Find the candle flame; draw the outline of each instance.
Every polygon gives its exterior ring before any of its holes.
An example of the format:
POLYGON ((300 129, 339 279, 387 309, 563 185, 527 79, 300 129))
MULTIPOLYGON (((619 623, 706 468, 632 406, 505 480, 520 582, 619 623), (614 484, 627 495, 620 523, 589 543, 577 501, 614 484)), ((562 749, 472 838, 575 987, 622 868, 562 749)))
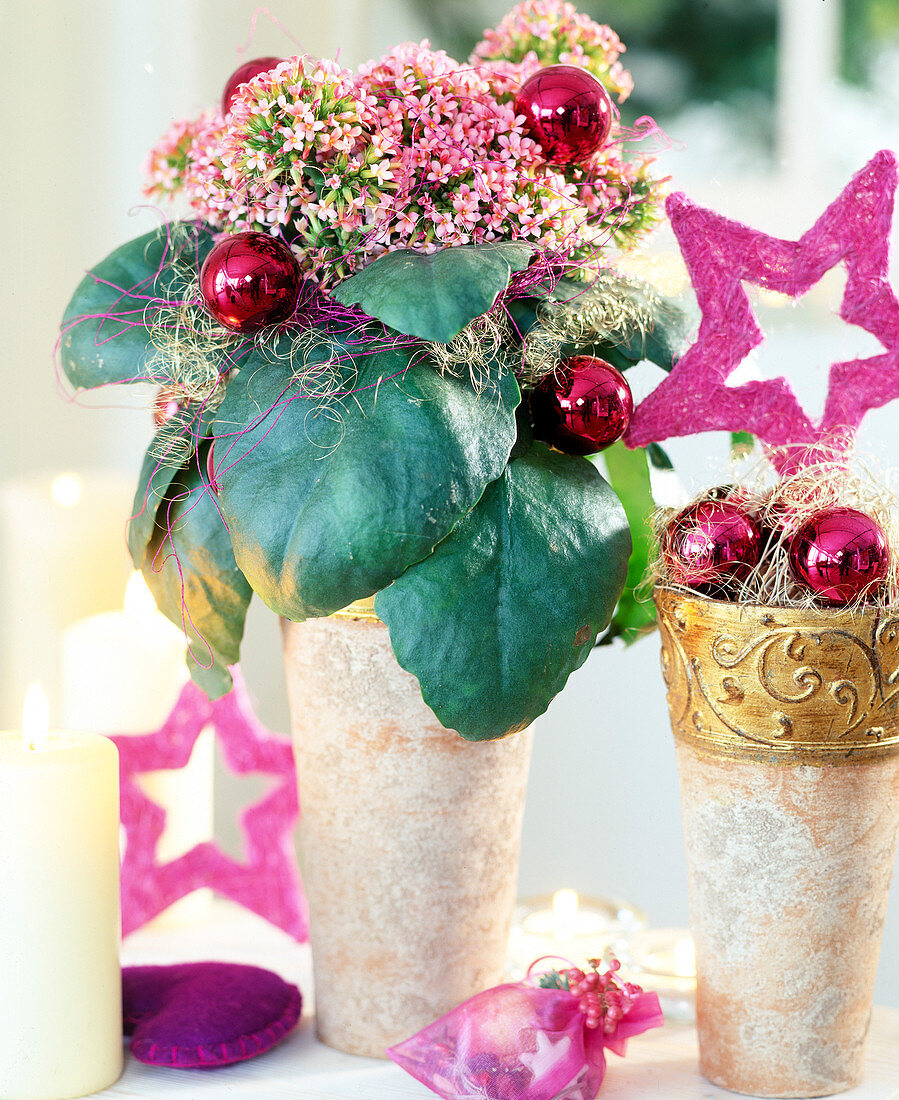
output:
POLYGON ((61 507, 68 508, 73 508, 79 503, 83 494, 83 480, 76 473, 63 473, 56 477, 51 484, 50 491, 52 500, 61 507))
POLYGON ((124 608, 126 615, 141 618, 145 618, 153 613, 156 609, 155 601, 141 574, 135 570, 131 575, 127 584, 124 599, 124 608))
POLYGON ((23 705, 22 720, 23 736, 30 749, 40 750, 46 748, 49 730, 49 701, 39 683, 31 683, 27 689, 23 705))
POLYGON ((674 974, 679 977, 694 977, 696 972, 695 961, 695 948, 693 938, 684 938, 676 942, 673 949, 673 962, 674 974))
POLYGON ((552 902, 554 935, 557 940, 571 940, 575 937, 579 900, 577 892, 572 889, 561 889, 554 894, 552 902))

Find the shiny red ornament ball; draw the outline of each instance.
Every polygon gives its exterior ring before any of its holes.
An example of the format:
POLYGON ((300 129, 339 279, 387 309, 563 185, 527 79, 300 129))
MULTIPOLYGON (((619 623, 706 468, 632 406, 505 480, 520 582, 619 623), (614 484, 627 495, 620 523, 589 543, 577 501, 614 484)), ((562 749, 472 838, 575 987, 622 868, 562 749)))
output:
POLYGON ((606 143, 611 129, 614 111, 609 95, 600 81, 585 69, 568 65, 552 65, 543 68, 525 81, 514 100, 515 113, 526 117, 525 129, 528 135, 540 144, 546 161, 552 164, 563 165, 582 162, 606 143))
POLYGON ((241 85, 248 82, 260 73, 269 71, 279 64, 283 59, 279 57, 261 57, 244 63, 231 75, 226 83, 222 98, 222 113, 228 115, 232 108, 233 102, 241 85))
POLYGON ((790 541, 788 554, 791 574, 797 583, 808 588, 815 597, 828 604, 839 605, 851 603, 865 596, 873 595, 886 577, 889 567, 889 548, 885 533, 876 520, 862 512, 848 507, 838 507, 821 511, 806 521, 796 532, 790 541))
POLYGON ((229 329, 246 334, 287 319, 293 315, 299 296, 302 280, 299 264, 288 246, 270 235, 257 232, 245 232, 225 238, 213 247, 203 263, 200 274, 200 291, 206 307, 216 320, 229 329))
POLYGON ((742 505, 733 501, 709 499, 687 506, 670 523, 663 534, 661 552, 666 575, 672 582, 707 592, 730 580, 743 581, 759 562, 762 548, 762 533, 757 522, 742 505))
POLYGON ((587 356, 575 356, 563 362, 557 372, 547 378, 531 393, 529 403, 536 437, 567 453, 582 455, 592 454, 605 449, 624 435, 633 413, 633 400, 629 386, 622 373, 603 359, 587 356))
POLYGON ((157 392, 153 402, 152 412, 155 428, 160 428, 180 412, 183 407, 182 402, 183 394, 177 387, 161 387, 157 392))

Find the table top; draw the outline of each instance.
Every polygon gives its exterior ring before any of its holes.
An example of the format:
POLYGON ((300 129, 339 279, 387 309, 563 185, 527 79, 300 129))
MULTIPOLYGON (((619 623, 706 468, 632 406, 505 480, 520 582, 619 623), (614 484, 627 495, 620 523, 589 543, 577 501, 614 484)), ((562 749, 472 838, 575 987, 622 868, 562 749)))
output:
MULTIPOLYGON (((311 986, 311 963, 308 946, 298 944, 257 917, 226 902, 214 902, 207 921, 178 927, 157 924, 134 933, 123 946, 123 965, 162 963, 207 959, 246 963, 266 967, 299 985, 304 995, 304 1012, 300 1026, 272 1051, 246 1062, 213 1070, 176 1070, 142 1065, 126 1054, 125 1072, 115 1086, 93 1095, 99 1100, 206 1100, 242 1100, 433 1100, 434 1094, 390 1062, 352 1056, 329 1048, 315 1040, 311 986)), ((600 1095, 607 1100, 733 1100, 734 1094, 710 1084, 698 1073, 696 1033, 693 1027, 671 1024, 631 1040, 624 1060, 611 1055, 600 1095)), ((899 1100, 899 1009, 875 1008, 868 1042, 866 1071, 862 1084, 839 1095, 846 1100, 899 1100)))

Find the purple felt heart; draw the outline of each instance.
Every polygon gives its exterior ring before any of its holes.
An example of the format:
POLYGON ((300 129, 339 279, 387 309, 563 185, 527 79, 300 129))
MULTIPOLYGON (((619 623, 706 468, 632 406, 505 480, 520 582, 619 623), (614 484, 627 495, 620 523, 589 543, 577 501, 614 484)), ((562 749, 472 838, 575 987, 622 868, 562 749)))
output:
POLYGON ((137 1060, 149 1064, 181 1068, 209 1068, 246 1060, 271 1048, 294 1027, 301 1013, 302 998, 299 989, 268 970, 251 966, 216 962, 201 962, 162 966, 138 966, 123 968, 123 1033, 132 1036, 131 1051, 137 1060))

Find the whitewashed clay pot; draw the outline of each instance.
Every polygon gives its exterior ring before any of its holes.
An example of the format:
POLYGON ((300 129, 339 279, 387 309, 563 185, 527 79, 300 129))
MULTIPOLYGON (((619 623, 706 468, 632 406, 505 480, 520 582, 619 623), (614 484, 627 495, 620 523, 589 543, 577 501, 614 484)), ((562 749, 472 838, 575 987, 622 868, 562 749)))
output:
POLYGON ((873 609, 800 611, 716 601, 661 588, 656 591, 663 645, 662 657, 680 775, 691 919, 697 954, 697 1010, 701 1072, 713 1082, 735 1091, 765 1097, 829 1096, 860 1081, 899 820, 899 617, 873 609))
POLYGON ((385 627, 367 605, 355 605, 335 617, 282 624, 301 806, 300 857, 310 909, 317 1031, 323 1042, 350 1053, 383 1057, 386 1047, 406 1038, 479 991, 502 982, 516 886, 521 830, 531 744, 529 730, 498 742, 470 743, 441 725, 423 701, 417 681, 396 663, 385 627))

